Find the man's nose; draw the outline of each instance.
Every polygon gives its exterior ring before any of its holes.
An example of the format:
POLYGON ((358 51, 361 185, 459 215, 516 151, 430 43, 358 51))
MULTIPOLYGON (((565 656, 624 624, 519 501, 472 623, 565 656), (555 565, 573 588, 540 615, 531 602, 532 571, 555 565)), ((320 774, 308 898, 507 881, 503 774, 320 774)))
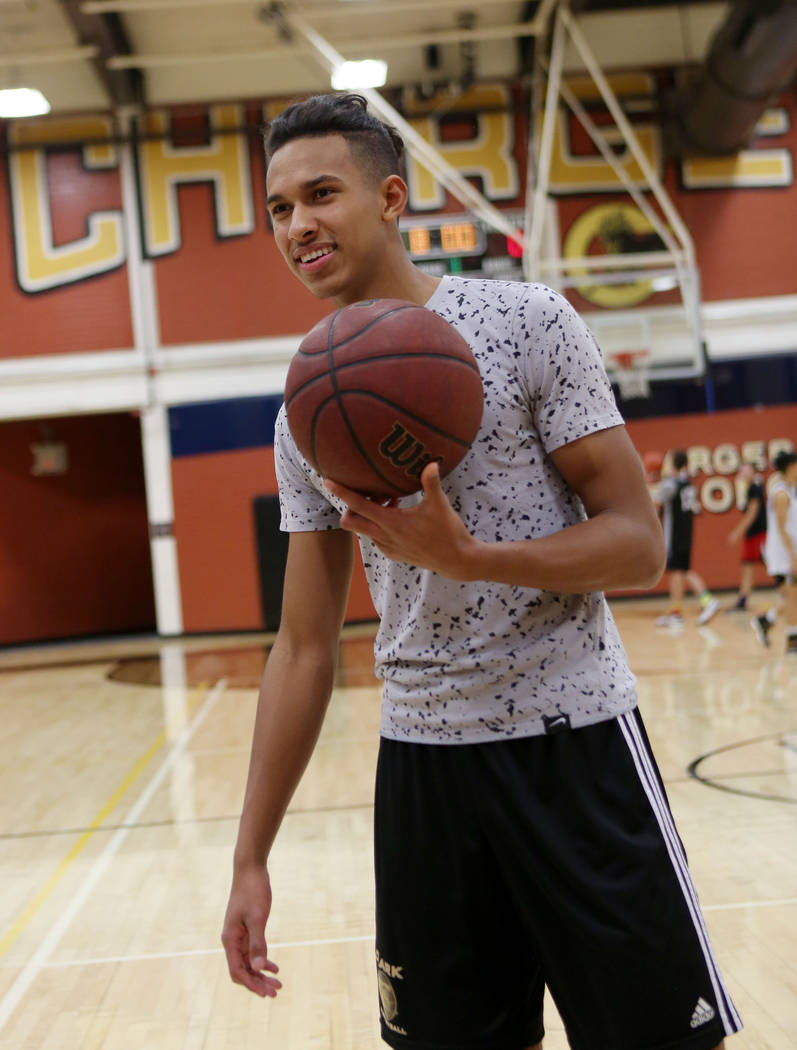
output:
POLYGON ((300 242, 305 240, 315 232, 316 226, 315 220, 312 214, 311 210, 299 205, 295 205, 292 212, 289 234, 292 239, 300 242))

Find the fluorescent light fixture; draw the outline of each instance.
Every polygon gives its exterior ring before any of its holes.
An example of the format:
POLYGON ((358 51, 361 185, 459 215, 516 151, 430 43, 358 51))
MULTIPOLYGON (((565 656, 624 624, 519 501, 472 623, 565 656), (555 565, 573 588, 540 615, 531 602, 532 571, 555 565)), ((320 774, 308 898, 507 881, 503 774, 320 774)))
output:
POLYGON ((374 88, 384 86, 387 76, 387 63, 381 60, 366 59, 359 61, 346 61, 333 70, 331 79, 332 87, 336 90, 351 90, 361 88, 374 88))
POLYGON ((650 283, 653 291, 658 292, 667 291, 676 288, 678 285, 677 277, 668 275, 661 275, 651 279, 650 283))
POLYGON ((38 89, 24 88, 0 89, 0 118, 13 118, 37 116, 50 112, 51 106, 43 94, 38 89))

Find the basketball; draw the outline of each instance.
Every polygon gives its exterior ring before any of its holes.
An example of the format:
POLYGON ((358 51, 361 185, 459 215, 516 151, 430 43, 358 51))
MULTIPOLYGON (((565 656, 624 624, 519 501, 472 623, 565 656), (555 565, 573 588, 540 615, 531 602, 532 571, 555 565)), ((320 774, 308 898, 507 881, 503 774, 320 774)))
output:
POLYGON ((483 391, 477 363, 465 339, 440 316, 422 306, 396 299, 376 299, 349 304, 323 319, 306 335, 290 365, 286 382, 285 403, 289 428, 299 451, 319 474, 379 500, 410 494, 421 488, 420 473, 429 462, 438 461, 442 477, 455 468, 466 455, 479 429, 483 408, 483 391))
POLYGON ((651 482, 659 480, 664 460, 664 455, 658 451, 650 450, 652 451, 645 452, 642 458, 647 480, 651 482))

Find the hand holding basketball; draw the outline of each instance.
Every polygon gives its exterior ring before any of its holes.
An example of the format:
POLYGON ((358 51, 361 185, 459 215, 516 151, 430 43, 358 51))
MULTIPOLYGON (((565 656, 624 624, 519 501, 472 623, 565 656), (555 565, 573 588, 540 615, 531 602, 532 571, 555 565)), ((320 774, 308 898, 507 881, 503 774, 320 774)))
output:
POLYGON ((471 578, 471 558, 478 544, 451 505, 441 485, 438 463, 431 463, 422 471, 423 500, 410 507, 385 506, 330 480, 324 482, 328 490, 346 503, 349 509, 341 518, 341 527, 370 538, 385 556, 392 560, 431 570, 451 579, 464 581, 471 578))

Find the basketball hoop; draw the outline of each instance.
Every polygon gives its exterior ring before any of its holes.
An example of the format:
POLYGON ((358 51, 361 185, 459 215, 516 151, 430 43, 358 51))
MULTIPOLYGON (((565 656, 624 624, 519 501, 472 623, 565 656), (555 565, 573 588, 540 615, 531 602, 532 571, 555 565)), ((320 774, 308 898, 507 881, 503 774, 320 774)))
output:
POLYGON ((609 355, 613 377, 619 388, 619 392, 622 400, 650 398, 650 373, 649 366, 650 352, 645 350, 615 352, 609 355))

